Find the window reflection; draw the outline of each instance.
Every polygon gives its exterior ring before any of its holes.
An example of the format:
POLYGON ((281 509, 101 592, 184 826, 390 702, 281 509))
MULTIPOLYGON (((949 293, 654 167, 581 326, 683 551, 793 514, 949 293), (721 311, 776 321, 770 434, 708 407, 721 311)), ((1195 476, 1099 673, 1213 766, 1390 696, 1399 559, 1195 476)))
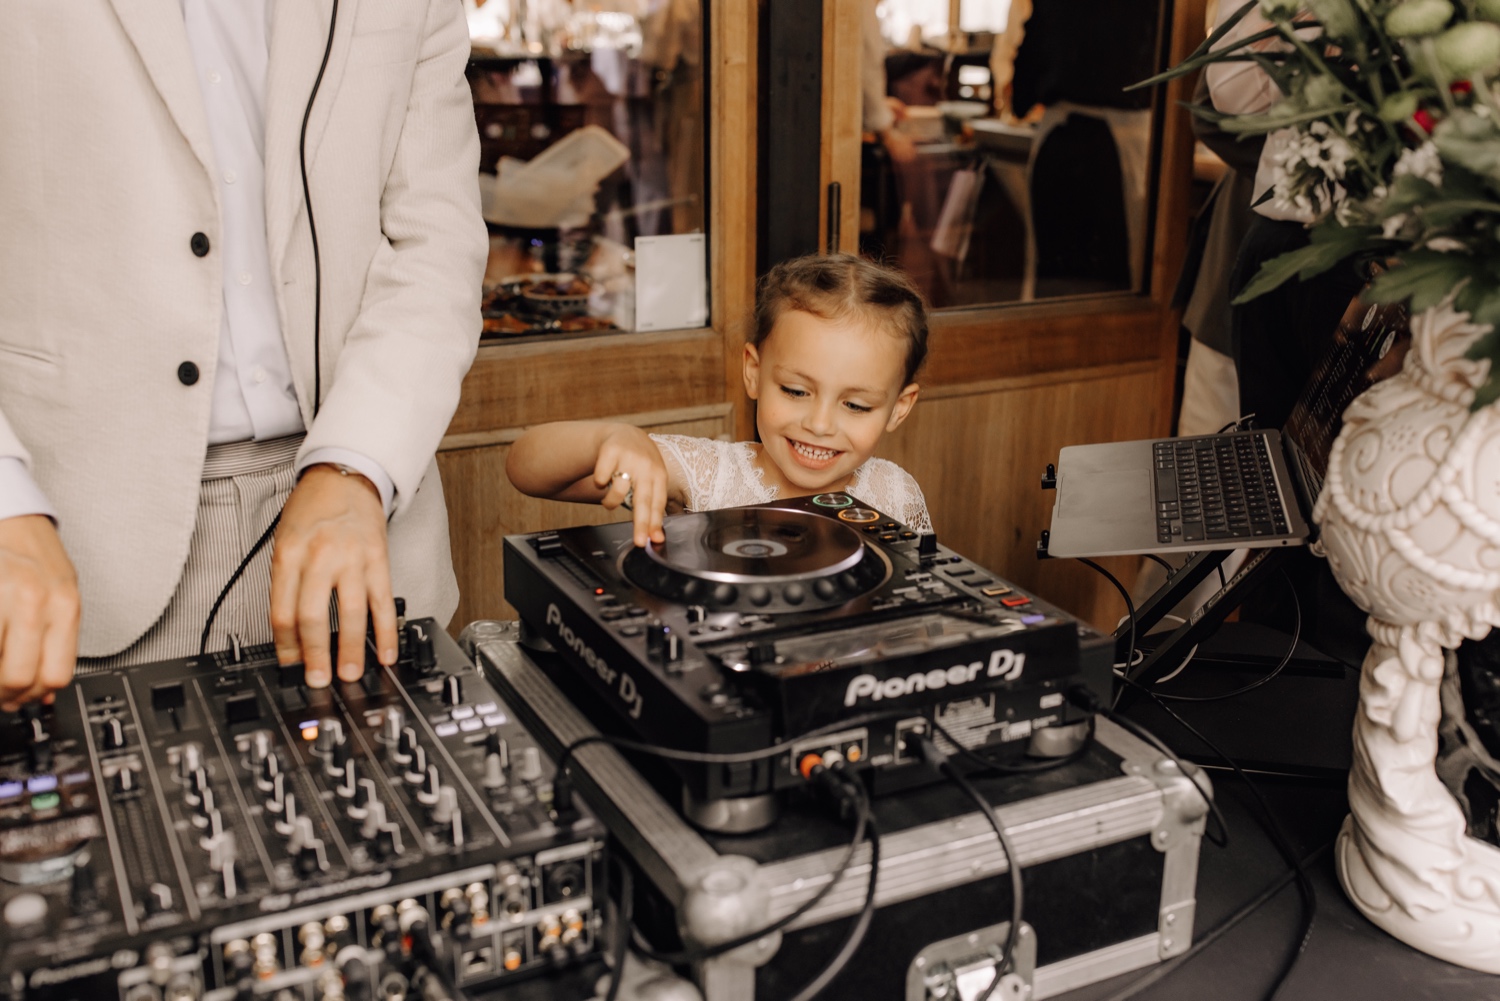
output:
POLYGON ((913 275, 936 307, 966 306, 1143 289, 1147 261, 1153 94, 1123 88, 1156 72, 1163 0, 867 0, 865 42, 865 129, 861 193, 861 251, 895 261, 913 275), (871 103, 871 87, 886 97, 884 109, 871 103))
POLYGON ((703 232, 706 217, 702 0, 465 0, 473 49, 468 75, 481 139, 481 187, 491 239, 485 306, 487 336, 630 329, 635 327, 635 238, 703 232))

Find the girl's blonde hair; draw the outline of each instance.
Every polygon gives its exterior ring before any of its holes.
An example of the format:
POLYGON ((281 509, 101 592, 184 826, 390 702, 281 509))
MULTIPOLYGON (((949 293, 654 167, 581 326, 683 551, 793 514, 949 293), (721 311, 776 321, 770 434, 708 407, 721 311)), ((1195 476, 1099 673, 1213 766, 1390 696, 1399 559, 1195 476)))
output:
POLYGON ((778 263, 758 282, 754 328, 750 340, 757 348, 764 342, 781 316, 788 311, 800 310, 830 321, 858 318, 887 333, 905 339, 907 347, 904 385, 912 383, 927 354, 928 327, 925 304, 920 294, 904 273, 852 255, 842 254, 810 255, 778 263))

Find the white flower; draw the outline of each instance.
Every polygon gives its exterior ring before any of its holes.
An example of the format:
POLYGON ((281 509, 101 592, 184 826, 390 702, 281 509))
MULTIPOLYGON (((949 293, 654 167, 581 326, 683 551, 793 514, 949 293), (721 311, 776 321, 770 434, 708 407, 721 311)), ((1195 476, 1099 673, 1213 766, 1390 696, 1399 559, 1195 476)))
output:
POLYGON ((1427 249, 1439 252, 1468 252, 1468 246, 1461 241, 1448 237, 1436 237, 1427 241, 1425 245, 1427 249))
POLYGON ((1441 159, 1435 144, 1429 140, 1416 149, 1404 149, 1391 171, 1394 177, 1413 176, 1426 181, 1436 187, 1441 186, 1443 176, 1441 159))
POLYGON ((1401 213, 1392 216, 1383 221, 1382 226, 1383 237, 1387 239, 1395 239, 1398 235, 1405 224, 1408 217, 1406 213, 1401 213))

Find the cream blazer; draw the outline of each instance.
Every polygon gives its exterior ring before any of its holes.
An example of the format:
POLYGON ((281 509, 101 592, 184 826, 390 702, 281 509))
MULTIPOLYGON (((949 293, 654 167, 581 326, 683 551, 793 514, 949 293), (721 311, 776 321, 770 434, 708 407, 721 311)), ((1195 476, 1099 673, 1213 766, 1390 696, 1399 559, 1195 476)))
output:
MULTIPOLYGON (((186 561, 206 447, 221 311, 220 211, 213 152, 178 0, 25 0, 0 4, 0 455, 21 457, 58 510, 61 537, 78 570, 83 602, 80 655, 104 655, 123 649, 144 633, 166 609, 186 561), (177 375, 182 362, 193 361, 202 377, 188 386, 177 375), (196 257, 191 245, 198 232, 210 241, 207 256, 196 257)), ((308 435, 303 450, 337 445, 379 461, 397 487, 389 535, 395 587, 414 613, 450 618, 458 602, 434 452, 454 410, 478 341, 480 288, 487 246, 477 192, 478 139, 464 71, 470 42, 457 0, 341 0, 331 56, 307 129, 307 159, 322 265, 322 406, 313 421, 313 266, 298 164, 298 133, 327 37, 330 0, 273 0, 265 116, 266 224, 283 334, 308 435)))

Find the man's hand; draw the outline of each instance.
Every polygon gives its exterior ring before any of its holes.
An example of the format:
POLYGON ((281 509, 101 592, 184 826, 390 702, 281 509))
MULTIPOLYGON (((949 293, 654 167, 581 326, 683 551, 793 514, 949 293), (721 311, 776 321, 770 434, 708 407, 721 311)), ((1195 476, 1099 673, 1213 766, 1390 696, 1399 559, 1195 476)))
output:
POLYGON ((45 696, 51 702, 52 692, 65 686, 74 674, 80 609, 80 601, 75 570, 50 519, 37 514, 0 520, 0 709, 15 711, 20 703, 45 696))
POLYGON ((355 682, 363 675, 366 616, 373 620, 378 660, 385 665, 395 664, 397 654, 396 620, 389 566, 384 512, 377 488, 361 475, 347 475, 334 466, 313 465, 304 472, 285 505, 275 537, 270 598, 270 619, 279 663, 304 663, 307 685, 322 688, 331 682, 329 603, 331 593, 337 591, 340 632, 337 660, 339 678, 355 682))

